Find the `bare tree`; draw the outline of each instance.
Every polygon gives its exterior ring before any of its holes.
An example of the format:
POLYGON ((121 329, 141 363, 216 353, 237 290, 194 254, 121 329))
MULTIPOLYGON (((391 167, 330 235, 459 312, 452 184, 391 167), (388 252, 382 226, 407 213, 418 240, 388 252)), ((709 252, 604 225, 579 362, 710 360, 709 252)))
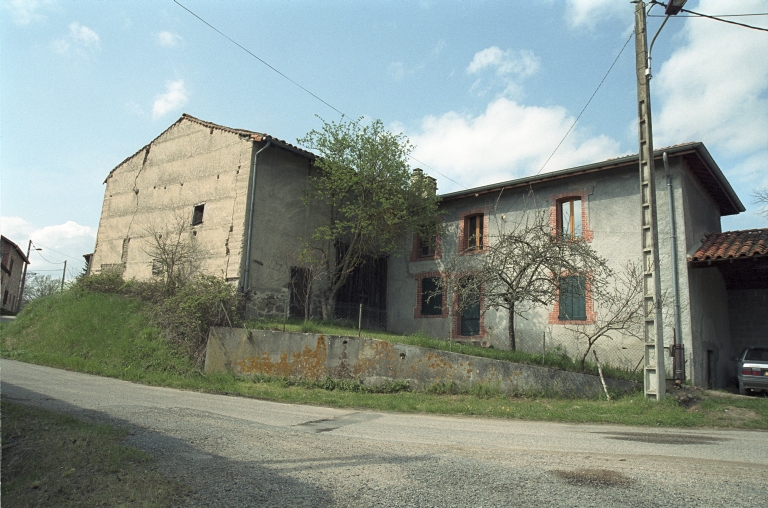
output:
POLYGON ((22 305, 25 305, 33 300, 55 294, 61 290, 61 279, 52 277, 48 275, 36 274, 30 273, 28 276, 28 280, 25 286, 22 305))
POLYGON ((760 213, 764 218, 768 220, 768 187, 763 187, 755 190, 753 194, 753 198, 755 203, 760 207, 760 213))
POLYGON ((159 278, 164 282, 166 294, 174 294, 177 288, 183 285, 194 275, 199 271, 201 260, 201 249, 194 236, 189 218, 180 212, 173 214, 168 222, 159 226, 155 223, 151 223, 143 229, 147 235, 146 243, 143 247, 144 252, 152 259, 152 275, 159 278))
POLYGON ((516 349, 515 326, 515 315, 522 316, 518 304, 525 302, 549 306, 560 296, 562 291, 585 291, 571 288, 572 284, 563 285, 577 275, 593 291, 602 286, 610 272, 605 260, 598 255, 587 242, 577 238, 563 238, 551 227, 546 211, 529 211, 522 214, 518 220, 507 224, 503 218, 495 233, 482 245, 483 255, 461 256, 468 259, 466 273, 472 277, 464 277, 464 283, 454 285, 459 298, 481 294, 487 308, 507 310, 509 344, 511 349, 516 349))
POLYGON ((596 315, 594 323, 586 324, 568 324, 563 327, 575 335, 577 339, 586 341, 587 347, 580 360, 581 369, 584 370, 586 359, 596 342, 604 338, 613 339, 617 334, 633 337, 639 340, 643 340, 643 286, 643 272, 641 264, 629 261, 619 272, 614 274, 611 282, 595 294, 593 298, 601 310, 596 315))

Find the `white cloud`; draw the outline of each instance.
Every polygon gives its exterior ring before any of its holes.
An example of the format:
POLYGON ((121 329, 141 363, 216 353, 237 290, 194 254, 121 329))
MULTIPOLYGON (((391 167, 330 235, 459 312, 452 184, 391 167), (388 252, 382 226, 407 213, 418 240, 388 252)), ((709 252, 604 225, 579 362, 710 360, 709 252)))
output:
POLYGON ((97 33, 91 29, 77 22, 74 22, 69 25, 69 33, 64 37, 53 42, 53 47, 55 51, 61 54, 67 54, 71 51, 81 56, 87 56, 94 51, 100 48, 100 39, 97 33))
POLYGON ((30 258, 31 262, 30 271, 39 271, 48 275, 50 270, 61 270, 63 266, 63 260, 67 260, 68 266, 78 269, 83 263, 82 255, 93 251, 95 243, 96 232, 93 228, 70 221, 61 224, 37 228, 25 220, 19 217, 0 217, 0 224, 2 234, 16 243, 25 250, 29 239, 33 241, 34 245, 43 250, 33 252, 30 258))
MULTIPOLYGON (((491 102, 483 113, 476 116, 464 115, 452 111, 439 116, 426 116, 417 130, 406 133, 416 147, 413 156, 469 188, 533 174, 539 171, 574 121, 563 107, 545 107, 526 106, 505 97, 499 97, 491 102)), ((620 154, 618 142, 605 136, 590 136, 576 129, 566 139, 544 169, 545 172, 595 162, 620 154)), ((441 193, 456 189, 455 184, 440 180, 441 193)))
POLYGON ((180 108, 188 103, 188 93, 185 88, 183 79, 166 82, 166 92, 157 96, 152 108, 152 115, 153 119, 157 119, 172 111, 180 108))
MULTIPOLYGON (((747 155, 758 150, 768 150, 768 45, 765 33, 711 20, 687 18, 682 34, 683 43, 658 70, 651 86, 658 101, 659 114, 654 119, 654 134, 663 145, 692 140, 701 141, 731 154, 747 155)), ((741 12, 765 12, 768 8, 768 2, 758 0, 729 3, 706 0, 691 9, 698 12, 722 14, 741 12)), ((749 24, 768 28, 768 19, 749 18, 749 24)))
POLYGON ((614 18, 620 18, 632 20, 631 13, 631 9, 635 7, 628 1, 606 0, 566 0, 565 15, 567 22, 571 28, 581 28, 594 29, 597 24, 602 21, 614 18))
POLYGON ((176 47, 181 43, 182 39, 180 35, 167 31, 163 31, 156 34, 156 39, 158 44, 164 47, 176 47))
POLYGON ((35 230, 34 226, 22 218, 13 216, 4 216, 0 218, 0 232, 5 236, 19 245, 23 242, 29 239, 29 235, 35 230))
POLYGON ((44 20, 46 18, 39 11, 44 7, 52 4, 53 0, 11 0, 3 3, 3 7, 9 11, 14 22, 19 25, 27 25, 33 22, 44 20))
POLYGON ((525 78, 538 72, 540 65, 540 60, 531 50, 502 50, 496 46, 492 46, 476 53, 466 70, 467 74, 478 75, 478 79, 472 84, 471 92, 481 96, 494 89, 503 88, 503 94, 511 98, 519 97, 522 93, 521 81, 525 78))

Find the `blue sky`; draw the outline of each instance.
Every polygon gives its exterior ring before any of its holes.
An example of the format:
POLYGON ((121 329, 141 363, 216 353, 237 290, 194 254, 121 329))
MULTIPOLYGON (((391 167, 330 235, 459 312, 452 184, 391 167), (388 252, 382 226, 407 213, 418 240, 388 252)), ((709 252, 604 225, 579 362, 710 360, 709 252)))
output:
MULTIPOLYGON (((202 18, 349 117, 381 118, 389 128, 405 133, 416 147, 414 154, 444 192, 535 174, 552 154, 628 40, 633 29, 633 5, 624 0, 452 1, 228 1, 178 0, 202 18)), ((170 0, 123 2, 47 0, 3 0, 0 4, 0 216, 1 232, 25 248, 29 237, 43 250, 32 255, 31 270, 53 275, 67 259, 73 276, 82 265, 82 254, 93 251, 103 196, 103 181, 111 169, 162 132, 184 112, 214 123, 268 133, 292 143, 325 120, 337 120, 340 115, 237 47, 170 0)), ((703 140, 747 208, 747 213, 722 219, 724 230, 766 227, 752 202, 752 191, 768 185, 768 33, 700 18, 670 18, 654 47, 652 91, 655 147, 703 140)), ((595 98, 542 171, 552 171, 638 151, 633 39, 629 41, 595 98)), ((689 0, 686 9, 714 15, 768 13, 768 0, 689 0)), ((768 16, 726 18, 755 26, 768 27, 768 16)), ((655 32, 663 17, 649 17, 650 31, 655 32)))

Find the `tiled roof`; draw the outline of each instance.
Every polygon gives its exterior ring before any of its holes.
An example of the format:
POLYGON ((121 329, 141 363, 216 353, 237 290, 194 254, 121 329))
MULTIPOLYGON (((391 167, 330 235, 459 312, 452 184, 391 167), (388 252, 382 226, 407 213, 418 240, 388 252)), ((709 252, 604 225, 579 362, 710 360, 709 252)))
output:
POLYGON ((30 263, 28 259, 22 249, 15 243, 3 235, 0 237, 3 243, 6 244, 10 245, 13 249, 15 249, 25 263, 29 264, 30 263))
POLYGON ((768 228, 714 233, 707 236, 702 245, 693 255, 689 257, 689 261, 696 262, 734 259, 768 255, 768 228))

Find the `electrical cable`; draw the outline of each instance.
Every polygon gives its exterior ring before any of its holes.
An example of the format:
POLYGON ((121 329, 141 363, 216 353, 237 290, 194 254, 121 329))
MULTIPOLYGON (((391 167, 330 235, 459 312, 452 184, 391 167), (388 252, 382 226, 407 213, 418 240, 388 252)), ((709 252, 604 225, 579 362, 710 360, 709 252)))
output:
POLYGON ((78 261, 82 261, 84 259, 76 257, 57 251, 49 247, 44 246, 40 244, 33 244, 35 245, 45 249, 59 254, 74 260, 78 261))
POLYGON ((628 44, 631 40, 635 32, 633 31, 621 49, 606 73, 579 114, 561 140, 536 174, 540 174, 560 147, 572 130, 599 90, 620 57, 628 44))
POLYGON ((684 9, 680 9, 683 11, 694 15, 711 19, 739 26, 756 30, 768 32, 768 28, 758 27, 724 19, 718 17, 700 13, 684 9))
MULTIPOLYGON (((345 118, 347 115, 300 84, 286 75, 246 48, 225 34, 201 17, 182 4, 177 0, 172 0, 178 5, 209 27, 238 47, 287 80, 327 106, 345 118)), ((409 158, 420 164, 425 168, 466 189, 469 189, 455 180, 427 165, 410 155, 409 158)))
MULTIPOLYGON (((40 251, 35 250, 32 252, 35 252, 45 261, 50 264, 64 264, 64 262, 53 262, 44 257, 40 252, 40 251)), ((35 245, 34 242, 33 245, 35 245)))

